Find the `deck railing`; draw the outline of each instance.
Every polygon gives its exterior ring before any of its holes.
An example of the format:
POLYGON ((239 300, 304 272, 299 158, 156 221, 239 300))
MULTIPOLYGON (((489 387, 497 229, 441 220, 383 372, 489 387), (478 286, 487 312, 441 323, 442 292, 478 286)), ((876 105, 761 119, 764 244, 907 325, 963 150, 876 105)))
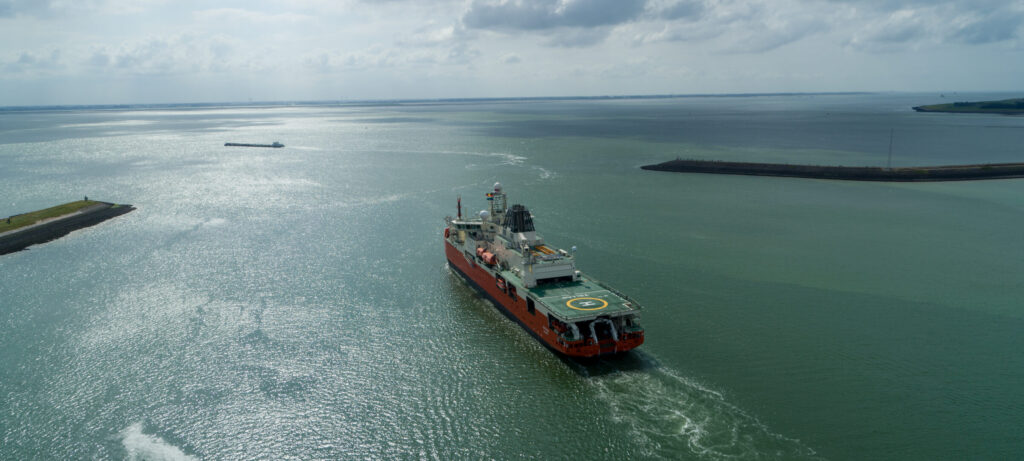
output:
POLYGON ((604 283, 591 277, 590 276, 590 280, 594 282, 603 288, 609 291, 623 299, 627 301, 631 310, 639 311, 643 309, 642 306, 633 299, 623 293, 604 283))

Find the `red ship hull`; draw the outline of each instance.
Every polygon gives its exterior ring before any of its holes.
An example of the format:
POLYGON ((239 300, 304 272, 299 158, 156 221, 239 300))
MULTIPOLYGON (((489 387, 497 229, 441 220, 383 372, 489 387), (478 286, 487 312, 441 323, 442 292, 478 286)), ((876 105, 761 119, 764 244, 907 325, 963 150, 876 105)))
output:
POLYGON ((500 311, 519 324, 543 344, 556 352, 573 357, 594 357, 625 352, 641 345, 644 340, 643 332, 622 335, 618 340, 608 339, 597 342, 588 338, 573 342, 564 342, 558 333, 549 327, 548 317, 541 312, 529 313, 525 299, 517 295, 509 295, 498 288, 496 278, 484 268, 468 260, 453 246, 445 240, 446 257, 450 267, 478 290, 487 296, 500 311))

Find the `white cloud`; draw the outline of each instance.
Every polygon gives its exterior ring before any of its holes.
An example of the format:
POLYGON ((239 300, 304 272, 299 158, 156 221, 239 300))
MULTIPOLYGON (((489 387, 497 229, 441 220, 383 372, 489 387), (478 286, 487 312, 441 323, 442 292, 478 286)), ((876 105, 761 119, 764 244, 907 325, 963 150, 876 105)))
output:
MULTIPOLYGON (((756 91, 793 91, 810 82, 819 90, 921 89, 919 81, 895 70, 912 59, 919 73, 929 73, 934 86, 948 88, 970 80, 941 72, 943 61, 960 61, 993 71, 976 78, 981 90, 1016 88, 1024 67, 1018 53, 1024 48, 1024 0, 393 0, 389 1, 347 0, 257 0, 214 7, 200 0, 118 0, 50 1, 0 0, 0 106, 27 99, 46 88, 61 88, 53 94, 97 95, 116 98, 118 85, 97 93, 88 86, 116 78, 128 88, 178 88, 152 97, 165 102, 167 94, 197 94, 206 82, 246 81, 279 99, 334 97, 341 94, 381 98, 596 94, 756 91)), ((224 88, 210 82, 209 92, 224 88)))
POLYGON ((470 38, 466 31, 461 27, 453 24, 441 25, 431 22, 431 23, 420 27, 408 35, 400 36, 395 42, 397 46, 412 47, 423 47, 447 45, 460 40, 464 40, 470 38))
POLYGON ((273 27, 288 26, 312 22, 316 19, 309 15, 290 12, 273 13, 235 8, 218 8, 195 11, 192 16, 198 21, 208 22, 219 26, 232 25, 240 23, 247 25, 273 27))
POLYGON ((115 72, 145 75, 165 75, 258 70, 267 68, 257 57, 245 50, 246 45, 236 38, 222 34, 204 35, 187 33, 167 36, 154 36, 135 41, 121 43, 115 48, 108 49, 104 47, 97 49, 82 62, 95 67, 108 68, 115 72))
POLYGON ((611 31, 609 27, 597 27, 593 28, 560 28, 550 32, 547 38, 543 43, 550 46, 574 48, 581 47, 589 47, 604 41, 611 31))

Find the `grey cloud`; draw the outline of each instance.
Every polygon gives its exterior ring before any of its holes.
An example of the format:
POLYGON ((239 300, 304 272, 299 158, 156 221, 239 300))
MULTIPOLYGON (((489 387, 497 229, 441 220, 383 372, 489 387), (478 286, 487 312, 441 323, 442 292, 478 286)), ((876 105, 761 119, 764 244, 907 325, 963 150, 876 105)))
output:
POLYGON ((19 64, 28 66, 43 67, 52 67, 59 64, 61 54, 60 50, 54 50, 47 56, 39 57, 32 53, 26 52, 21 53, 17 62, 19 64))
POLYGON ((637 45, 653 42, 682 42, 715 40, 720 50, 730 53, 759 53, 769 51, 827 30, 830 18, 807 6, 796 10, 762 2, 726 1, 708 3, 698 0, 685 0, 652 8, 650 16, 652 24, 660 24, 661 28, 638 34, 633 41, 637 45))
POLYGON ((795 25, 782 29, 771 30, 771 29, 749 32, 743 36, 736 39, 728 51, 736 53, 758 53, 770 51, 779 48, 813 34, 820 32, 822 29, 813 25, 802 24, 800 25, 795 25))
POLYGON ((300 62, 308 69, 320 73, 372 71, 378 69, 407 69, 448 65, 471 65, 483 54, 480 50, 466 43, 457 43, 449 47, 438 47, 416 48, 405 47, 387 48, 381 45, 374 45, 364 50, 346 53, 335 50, 315 50, 300 57, 300 62))
POLYGON ((472 28, 502 30, 541 30, 568 27, 588 28, 621 24, 635 19, 643 12, 647 0, 517 0, 498 2, 491 0, 474 0, 462 18, 463 23, 468 27, 472 28))
POLYGON ((170 69, 174 59, 174 49, 166 40, 159 38, 155 38, 124 50, 114 58, 114 65, 119 68, 128 69, 139 72, 163 72, 170 69))
POLYGON ((465 28, 458 24, 445 27, 440 27, 434 24, 430 24, 419 28, 409 34, 399 38, 395 42, 396 45, 404 47, 420 47, 447 46, 452 44, 466 41, 473 38, 473 34, 465 30, 465 28))
POLYGON ((70 60, 93 71, 104 69, 116 69, 121 72, 137 75, 170 74, 201 72, 219 72, 227 70, 253 70, 271 65, 254 58, 251 53, 240 52, 241 47, 237 39, 220 35, 183 34, 168 36, 156 36, 136 41, 119 43, 116 47, 92 46, 90 51, 82 50, 75 59, 70 60))
POLYGON ((1024 13, 1017 11, 1001 11, 992 13, 984 18, 967 25, 956 32, 953 37, 969 44, 982 44, 1009 40, 1015 38, 1018 30, 1024 19, 1024 13))
POLYGON ((826 3, 839 4, 846 4, 879 12, 887 13, 911 9, 934 8, 943 8, 948 10, 961 12, 968 11, 977 11, 982 12, 1003 9, 1014 4, 1020 5, 1019 0, 889 0, 825 0, 826 3))
POLYGON ((610 31, 606 28, 577 29, 572 29, 562 30, 552 34, 546 42, 547 45, 552 46, 570 48, 575 48, 591 46, 601 42, 609 35, 610 31))
POLYGON ((0 18, 7 17, 29 16, 46 19, 61 16, 71 15, 84 10, 88 10, 94 6, 92 2, 59 2, 52 0, 0 0, 0 18))
MULTIPOLYGON (((333 50, 319 50, 308 53, 302 58, 303 64, 308 68, 317 72, 330 73, 337 71, 358 71, 382 68, 391 68, 400 64, 400 57, 396 49, 386 49, 379 45, 375 45, 367 49, 357 52, 343 53, 333 50)), ((416 61, 422 62, 423 58, 417 58, 416 61)))
POLYGON ((865 38, 869 41, 885 43, 903 43, 924 37, 928 32, 923 20, 916 16, 907 14, 891 18, 887 21, 880 23, 877 27, 872 30, 868 30, 865 38))
POLYGON ((111 61, 110 57, 107 53, 103 52, 96 52, 86 60, 86 64, 91 66, 100 67, 105 67, 109 65, 111 61))
POLYGON ((19 53, 17 59, 8 63, 3 66, 3 71, 13 74, 17 74, 24 73, 28 74, 37 73, 47 73, 62 67, 61 52, 59 49, 54 49, 47 55, 41 55, 31 52, 23 52, 19 53))
POLYGON ((886 1, 868 2, 875 9, 861 10, 856 20, 862 23, 869 24, 851 37, 849 44, 860 49, 875 51, 896 51, 956 42, 972 45, 978 45, 1019 39, 1021 26, 1024 21, 1024 3, 983 0, 971 1, 951 1, 930 3, 915 1, 898 4, 886 1))
POLYGON ((664 7, 656 13, 659 18, 668 20, 687 19, 695 19, 701 17, 708 8, 702 0, 682 0, 664 7))
POLYGON ((0 0, 0 17, 13 17, 23 15, 37 15, 46 12, 49 8, 51 2, 47 1, 19 0, 0 0))
POLYGON ((633 42, 638 46, 652 42, 714 40, 721 50, 736 53, 758 53, 772 50, 809 37, 823 34, 837 37, 840 42, 861 50, 883 52, 916 49, 954 42, 976 45, 1022 39, 1024 35, 1024 0, 822 0, 773 2, 765 0, 651 0, 633 42))
POLYGON ((460 43, 451 48, 447 56, 447 62, 454 64, 469 64, 478 58, 482 53, 477 49, 469 46, 464 43, 460 43))
POLYGON ((613 25, 623 23, 634 19, 643 11, 647 0, 577 0, 565 3, 564 9, 560 16, 564 18, 565 26, 586 27, 613 25))
POLYGON ((871 41, 894 44, 905 43, 919 39, 927 35, 927 30, 918 24, 904 24, 881 30, 867 38, 871 41))

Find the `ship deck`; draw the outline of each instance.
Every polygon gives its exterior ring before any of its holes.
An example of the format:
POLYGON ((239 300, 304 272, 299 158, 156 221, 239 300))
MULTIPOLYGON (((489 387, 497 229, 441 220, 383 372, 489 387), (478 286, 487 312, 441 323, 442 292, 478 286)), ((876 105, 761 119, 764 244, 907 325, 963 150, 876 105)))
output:
MULTIPOLYGON (((544 284, 529 289, 544 305, 558 317, 567 321, 580 321, 592 319, 601 316, 616 316, 628 313, 634 313, 640 311, 640 306, 622 297, 583 274, 582 281, 572 281, 544 284)), ((514 274, 505 271, 501 274, 508 280, 522 288, 514 274)))

